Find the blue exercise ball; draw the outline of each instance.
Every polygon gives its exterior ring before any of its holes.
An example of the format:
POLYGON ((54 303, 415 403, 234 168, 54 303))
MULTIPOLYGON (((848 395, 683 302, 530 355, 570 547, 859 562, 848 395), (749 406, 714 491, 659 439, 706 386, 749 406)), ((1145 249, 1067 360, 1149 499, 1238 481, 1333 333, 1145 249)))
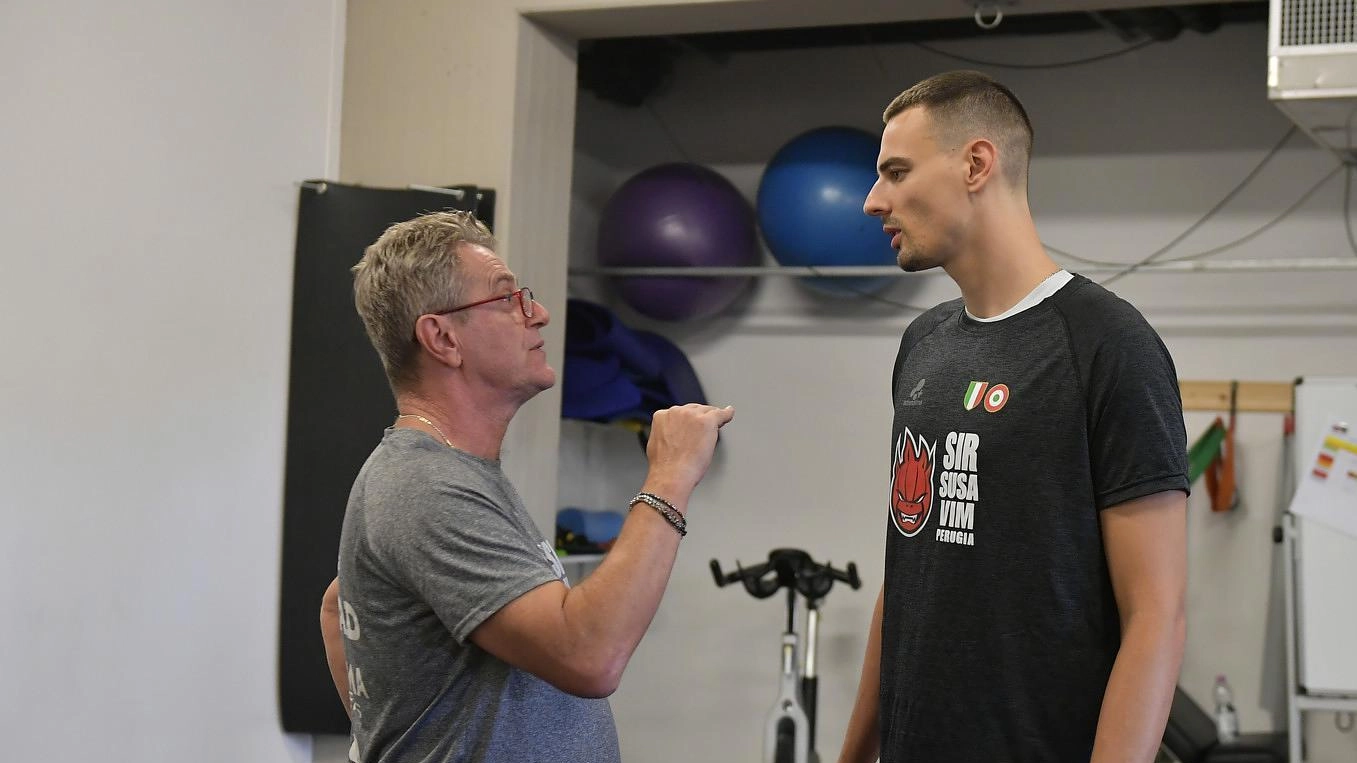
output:
MULTIPOLYGON (((605 266, 755 266, 761 261, 755 219, 751 204, 725 177, 708 168, 692 163, 670 163, 649 168, 628 179, 608 200, 599 220, 598 261, 605 266)), ((659 320, 678 321, 708 318, 722 311, 738 298, 752 282, 751 277, 625 277, 616 280, 621 298, 637 312, 659 320)))
MULTIPOLYGON (((800 134, 783 146, 770 160, 762 176, 757 195, 757 215, 763 238, 775 259, 785 266, 895 266, 897 256, 877 219, 862 212, 866 198, 876 179, 876 163, 879 147, 879 138, 861 129, 845 127, 822 127, 800 134)), ((815 290, 838 296, 878 292, 895 280, 890 276, 842 278, 806 278, 801 281, 815 290)))

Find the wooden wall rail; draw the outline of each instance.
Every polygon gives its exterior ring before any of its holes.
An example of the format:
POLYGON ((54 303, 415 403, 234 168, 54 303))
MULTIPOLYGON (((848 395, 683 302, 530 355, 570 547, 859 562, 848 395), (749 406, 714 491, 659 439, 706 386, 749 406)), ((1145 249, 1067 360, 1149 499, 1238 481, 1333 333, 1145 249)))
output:
MULTIPOLYGON (((1242 412, 1267 412, 1292 413, 1294 382, 1255 382, 1242 381, 1237 383, 1235 410, 1242 412)), ((1231 381, 1193 381, 1179 380, 1184 411, 1229 411, 1231 407, 1231 381)))

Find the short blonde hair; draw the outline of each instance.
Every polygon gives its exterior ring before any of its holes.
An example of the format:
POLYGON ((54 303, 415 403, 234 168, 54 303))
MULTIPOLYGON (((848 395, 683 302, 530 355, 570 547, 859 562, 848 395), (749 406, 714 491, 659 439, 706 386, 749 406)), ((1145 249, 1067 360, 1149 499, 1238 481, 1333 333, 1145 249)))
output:
POLYGON ((447 211, 428 214, 390 226, 378 240, 367 248, 361 260, 353 267, 355 304, 369 338, 380 357, 394 392, 414 380, 418 344, 414 336, 414 325, 419 316, 456 307, 462 295, 461 248, 465 245, 478 245, 495 252, 497 245, 492 233, 470 212, 447 211))
POLYGON ((1006 178, 1015 187, 1025 187, 1033 142, 1033 128, 1025 109, 1011 90, 987 75, 977 71, 960 70, 942 73, 921 81, 898 95, 883 112, 884 124, 908 108, 923 107, 929 116, 934 139, 941 145, 955 146, 976 137, 986 138, 998 146, 1006 178))

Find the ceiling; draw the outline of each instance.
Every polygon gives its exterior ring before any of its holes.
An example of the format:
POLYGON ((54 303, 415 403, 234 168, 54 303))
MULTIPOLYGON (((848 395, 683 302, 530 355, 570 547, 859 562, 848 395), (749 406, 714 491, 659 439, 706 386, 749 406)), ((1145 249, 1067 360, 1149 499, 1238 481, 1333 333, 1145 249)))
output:
MULTIPOLYGON (((1045 35, 1103 30, 1113 33, 1125 43, 1170 41, 1187 31, 1208 35, 1228 24, 1265 22, 1269 6, 1264 2, 1215 2, 1203 3, 1010 13, 993 29, 982 29, 972 17, 948 18, 709 32, 592 38, 579 41, 578 86, 604 100, 628 107, 640 106, 671 79, 676 62, 683 56, 702 56, 718 61, 738 52, 854 46, 1017 35, 1045 35)), ((1033 6, 1073 6, 1077 3, 1061 2, 1032 3, 1022 0, 1021 9, 1029 12, 1033 6)), ((954 12, 967 6, 955 1, 945 4, 954 12)), ((924 8, 940 3, 910 3, 924 8)))
POLYGON ((988 8, 999 6, 1007 22, 1029 15, 1075 14, 1098 11, 1156 8, 1254 5, 1266 10, 1266 1, 1234 2, 1229 0, 1182 2, 1172 0, 710 0, 555 0, 540 0, 536 3, 520 3, 524 15, 570 40, 760 30, 888 24, 916 21, 971 19, 978 1, 988 8))

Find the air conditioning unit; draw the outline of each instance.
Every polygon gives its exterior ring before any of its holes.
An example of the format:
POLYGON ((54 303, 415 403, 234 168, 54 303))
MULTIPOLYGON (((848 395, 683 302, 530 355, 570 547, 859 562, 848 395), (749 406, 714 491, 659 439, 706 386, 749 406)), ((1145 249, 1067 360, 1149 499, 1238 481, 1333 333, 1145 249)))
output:
POLYGON ((1357 0, 1270 0, 1268 56, 1268 94, 1273 103, 1315 141, 1334 152, 1346 163, 1357 163, 1357 0))

